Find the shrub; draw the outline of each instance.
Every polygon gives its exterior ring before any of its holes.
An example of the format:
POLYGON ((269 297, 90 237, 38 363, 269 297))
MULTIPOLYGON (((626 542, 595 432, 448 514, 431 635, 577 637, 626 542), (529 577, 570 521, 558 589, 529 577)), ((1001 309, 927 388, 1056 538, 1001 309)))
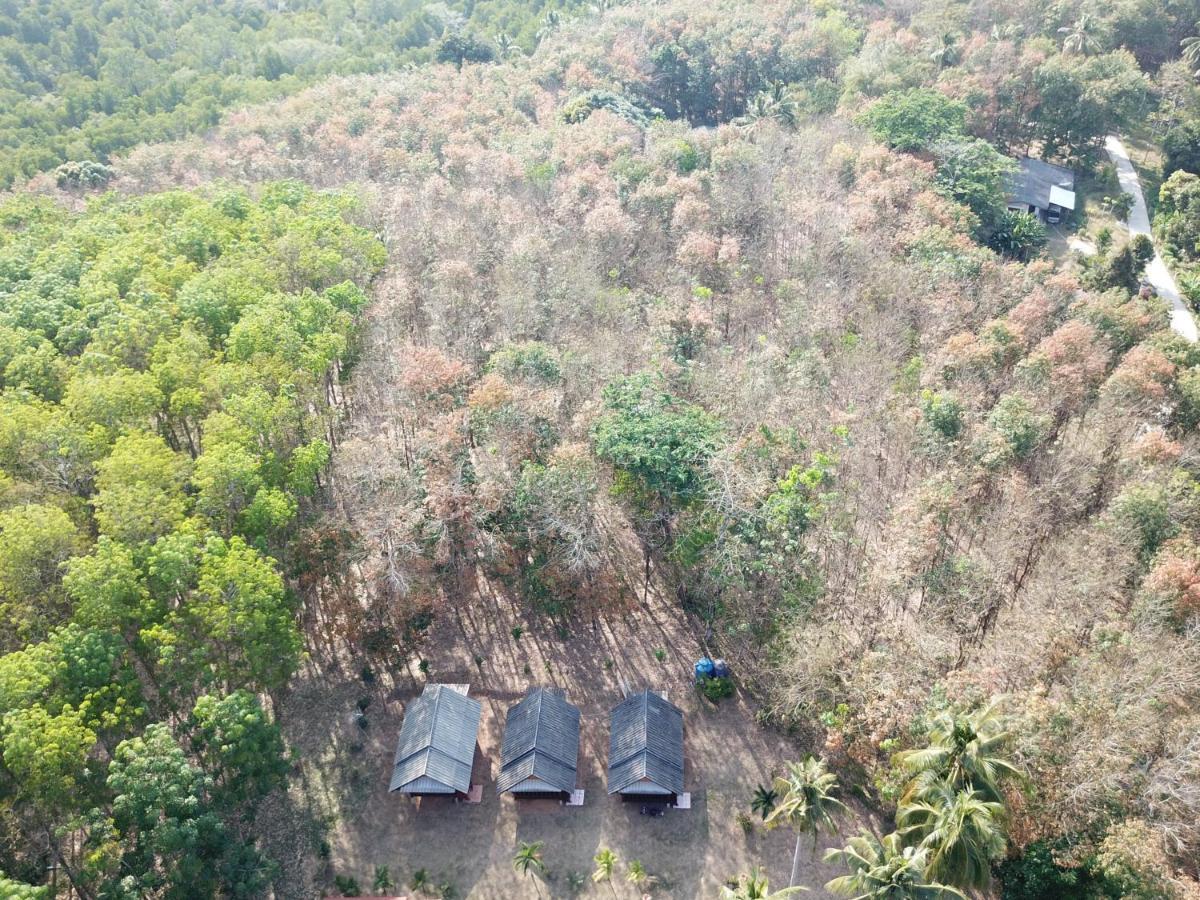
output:
POLYGON ((734 694, 734 687, 731 679, 726 677, 714 677, 701 680, 698 684, 698 688, 704 697, 714 704, 734 694))
POLYGON ((361 890, 356 878, 349 876, 337 875, 334 879, 335 888, 345 897, 357 897, 361 895, 361 890))

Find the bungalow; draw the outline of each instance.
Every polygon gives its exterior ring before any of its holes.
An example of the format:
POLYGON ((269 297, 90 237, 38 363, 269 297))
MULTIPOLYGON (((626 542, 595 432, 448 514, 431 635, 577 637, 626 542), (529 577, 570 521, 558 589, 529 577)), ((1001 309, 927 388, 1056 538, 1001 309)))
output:
POLYGON ((580 729, 580 713, 578 708, 567 702, 562 692, 554 689, 538 687, 530 690, 526 696, 508 711, 501 752, 501 767, 497 782, 497 793, 510 793, 519 798, 544 798, 569 799, 576 787, 580 729))
POLYGON ((1027 212, 1050 224, 1058 224, 1068 212, 1075 209, 1076 199, 1074 190, 1075 178, 1073 170, 1032 158, 1024 158, 1018 161, 1018 169, 1009 177, 1008 186, 1007 208, 1011 211, 1027 212))
POLYGON ((645 800, 660 799, 672 804, 683 792, 684 780, 683 722, 682 711, 652 691, 647 690, 629 697, 611 711, 610 748, 608 771, 608 794, 621 794, 623 799, 645 800))
POLYGON ((467 696, 465 686, 437 684, 427 684, 422 694, 409 705, 401 727, 389 791, 413 795, 464 795, 469 794, 482 704, 467 696))

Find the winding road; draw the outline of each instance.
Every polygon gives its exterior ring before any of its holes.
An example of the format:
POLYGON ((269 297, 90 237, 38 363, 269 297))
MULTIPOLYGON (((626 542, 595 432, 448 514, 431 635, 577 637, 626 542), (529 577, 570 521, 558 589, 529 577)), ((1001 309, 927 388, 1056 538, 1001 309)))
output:
MULTIPOLYGON (((1197 324, 1186 302, 1181 296, 1174 279, 1156 248, 1155 256, 1146 269, 1146 278, 1158 295, 1167 301, 1170 307, 1170 325, 1173 330, 1191 342, 1196 342, 1198 338, 1197 324)), ((1138 176, 1120 139, 1114 135, 1106 137, 1105 150, 1117 168, 1120 187, 1135 200, 1127 225, 1131 235, 1143 234, 1152 238, 1148 212, 1138 176)))

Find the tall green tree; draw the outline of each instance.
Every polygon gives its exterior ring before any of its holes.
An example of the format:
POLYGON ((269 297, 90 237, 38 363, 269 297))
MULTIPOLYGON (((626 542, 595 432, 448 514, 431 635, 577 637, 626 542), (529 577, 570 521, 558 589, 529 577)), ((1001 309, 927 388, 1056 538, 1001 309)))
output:
POLYGON ((901 806, 897 814, 897 826, 906 843, 917 844, 927 852, 926 873, 929 878, 967 889, 984 890, 991 882, 991 866, 1002 857, 1006 847, 1003 825, 1004 808, 1002 803, 986 801, 980 792, 967 789, 956 790, 948 784, 942 783, 927 789, 922 798, 901 806))
POLYGON ((850 874, 833 879, 826 884, 826 890, 855 900, 965 900, 965 895, 954 887, 932 881, 926 875, 928 851, 921 847, 904 846, 898 833, 890 833, 881 840, 869 832, 862 831, 841 849, 829 849, 823 859, 828 863, 841 863, 847 867, 850 874))
POLYGON ((547 871, 541 853, 543 842, 537 841, 535 842, 521 842, 512 860, 513 869, 521 875, 533 878, 538 897, 542 894, 537 876, 547 871))
POLYGON ((839 787, 836 775, 827 771, 824 760, 811 756, 799 763, 787 763, 786 773, 775 780, 774 786, 779 796, 778 802, 765 819, 768 829, 785 825, 797 832, 789 886, 794 886, 799 876, 801 841, 805 834, 812 835, 814 853, 820 831, 824 828, 831 832, 835 831, 833 815, 846 810, 844 804, 833 796, 839 787))
POLYGON ((593 427, 592 438, 598 456, 613 466, 618 476, 618 487, 631 496, 637 504, 667 525, 674 512, 699 498, 703 484, 705 463, 715 449, 720 429, 718 421, 702 409, 675 396, 664 388, 661 377, 650 373, 642 373, 612 383, 603 390, 604 411, 593 427))
POLYGON ((943 784, 955 791, 976 791, 987 802, 1002 802, 1002 785, 1005 779, 1021 777, 1020 769, 1004 755, 1013 738, 997 704, 992 703, 970 711, 946 710, 935 715, 927 726, 928 746, 901 752, 896 757, 896 762, 911 778, 901 800, 904 805, 924 796, 929 791, 940 791, 943 784))

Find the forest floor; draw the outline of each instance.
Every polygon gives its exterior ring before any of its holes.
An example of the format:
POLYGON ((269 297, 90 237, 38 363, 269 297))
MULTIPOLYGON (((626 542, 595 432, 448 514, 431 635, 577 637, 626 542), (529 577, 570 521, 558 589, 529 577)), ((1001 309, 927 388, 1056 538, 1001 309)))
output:
MULTIPOLYGON (((483 782, 483 803, 474 805, 427 799, 419 803, 387 792, 395 746, 406 703, 418 694, 425 680, 416 657, 399 662, 366 687, 357 664, 313 661, 310 670, 298 677, 280 715, 288 739, 299 755, 300 783, 288 799, 291 809, 267 811, 263 817, 276 858, 295 864, 281 879, 279 896, 301 896, 323 875, 353 876, 368 894, 376 866, 387 866, 402 896, 415 870, 425 870, 432 885, 450 884, 453 897, 518 898, 538 896, 533 883, 514 873, 510 861, 519 841, 541 841, 548 874, 540 896, 642 896, 625 880, 625 864, 637 858, 657 881, 655 896, 679 898, 715 897, 724 880, 760 864, 777 889, 787 884, 794 842, 789 830, 744 832, 736 816, 746 811, 755 785, 768 783, 783 764, 813 749, 756 724, 753 701, 741 693, 714 706, 693 690, 690 673, 701 647, 679 607, 640 583, 640 565, 621 574, 628 605, 626 612, 580 626, 565 638, 527 622, 515 605, 482 580, 459 622, 449 611, 434 624, 422 648, 430 682, 470 683, 470 693, 484 704, 474 780, 483 782), (605 795, 609 711, 629 689, 664 689, 685 714, 685 780, 693 808, 669 811, 662 819, 640 816, 638 806, 605 795), (561 686, 582 714, 579 784, 587 791, 583 808, 567 808, 554 801, 518 802, 495 793, 499 751, 506 710, 534 683, 561 686), (613 850, 621 861, 612 886, 592 884, 593 856, 604 846, 613 850), (353 724, 357 700, 371 696, 366 730, 353 724), (571 892, 569 873, 579 873, 588 879, 581 893, 571 892), (324 820, 328 845, 316 854, 312 848, 324 820), (308 846, 298 822, 309 822, 308 846), (519 624, 525 630, 517 640, 511 630, 519 624)), ((806 840, 801 882, 815 889, 807 896, 826 896, 819 886, 839 872, 822 863, 806 840)), ((853 834, 862 813, 857 810, 842 830, 853 834)), ((840 836, 822 836, 820 848, 842 843, 840 836)))

